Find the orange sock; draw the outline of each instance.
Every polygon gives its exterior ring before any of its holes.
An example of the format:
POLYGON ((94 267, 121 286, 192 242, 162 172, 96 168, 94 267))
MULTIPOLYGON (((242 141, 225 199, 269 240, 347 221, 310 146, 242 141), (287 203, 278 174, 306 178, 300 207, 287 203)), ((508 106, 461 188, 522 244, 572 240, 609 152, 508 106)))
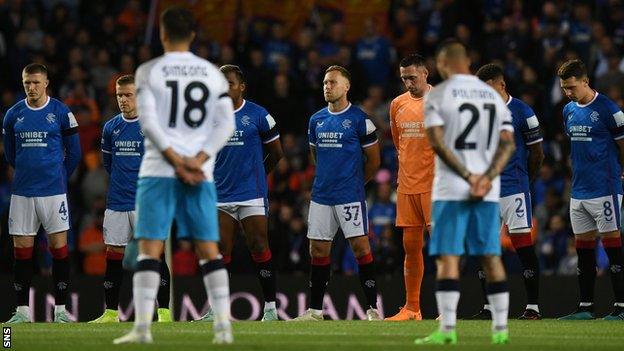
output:
POLYGON ((424 263, 422 250, 423 248, 423 226, 416 227, 405 227, 403 233, 403 244, 405 253, 404 270, 404 278, 406 290, 406 308, 412 311, 416 312, 420 311, 420 294, 421 284, 424 273, 424 263))

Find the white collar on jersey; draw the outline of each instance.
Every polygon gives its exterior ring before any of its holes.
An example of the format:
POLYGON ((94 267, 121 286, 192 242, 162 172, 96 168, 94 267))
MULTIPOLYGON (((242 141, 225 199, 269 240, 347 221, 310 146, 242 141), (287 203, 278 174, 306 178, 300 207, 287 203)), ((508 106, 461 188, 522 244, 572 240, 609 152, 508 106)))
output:
POLYGON ((508 99, 506 103, 506 105, 509 105, 511 102, 513 98, 509 93, 508 95, 508 99))
POLYGON ((29 105, 28 102, 27 98, 24 99, 26 107, 31 110, 36 111, 40 110, 46 107, 49 103, 51 99, 50 100, 50 96, 47 96, 47 99, 45 104, 40 107, 36 108, 29 105))
POLYGON ((241 105, 238 109, 234 110, 234 113, 236 113, 242 110, 246 103, 246 101, 247 100, 243 99, 243 103, 241 105))
POLYGON ((125 117, 124 116, 122 112, 121 116, 124 121, 128 123, 131 123, 138 122, 139 119, 138 116, 132 119, 129 119, 125 117))
POLYGON ((471 74, 462 74, 459 73, 451 75, 448 79, 456 79, 454 78, 461 79, 478 79, 477 77, 471 74))
POLYGON ((580 107, 586 107, 588 106, 595 101, 599 94, 598 92, 594 90, 595 95, 594 96, 587 104, 581 104, 577 102, 576 103, 577 106, 580 107))
POLYGON ((328 112, 333 115, 337 115, 341 114, 345 112, 350 108, 352 104, 349 101, 349 103, 346 108, 345 108, 342 110, 337 112, 333 112, 329 110, 329 106, 328 108, 328 112))

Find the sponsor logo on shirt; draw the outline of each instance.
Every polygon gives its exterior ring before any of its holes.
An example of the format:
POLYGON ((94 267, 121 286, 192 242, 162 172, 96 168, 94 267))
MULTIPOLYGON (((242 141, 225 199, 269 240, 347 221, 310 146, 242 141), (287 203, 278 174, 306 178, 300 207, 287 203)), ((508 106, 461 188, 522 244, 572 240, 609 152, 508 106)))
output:
POLYGON ((24 117, 17 117, 17 123, 22 123, 24 121, 24 117))
POLYGON ((235 130, 232 136, 226 144, 226 146, 245 146, 243 138, 244 132, 243 130, 235 130))

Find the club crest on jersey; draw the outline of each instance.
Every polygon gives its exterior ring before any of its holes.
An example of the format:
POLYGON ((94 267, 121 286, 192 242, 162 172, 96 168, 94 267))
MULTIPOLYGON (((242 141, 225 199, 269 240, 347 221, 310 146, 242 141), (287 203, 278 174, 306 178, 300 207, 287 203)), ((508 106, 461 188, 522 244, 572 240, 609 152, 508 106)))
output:
POLYGON ((46 119, 50 124, 55 123, 56 119, 56 118, 55 114, 51 113, 48 113, 46 117, 46 119))
POLYGON ((599 113, 596 111, 592 111, 592 113, 590 115, 590 120, 595 123, 596 122, 599 120, 599 113))
POLYGON ((250 124, 250 117, 248 115, 244 115, 241 119, 241 122, 243 126, 249 126, 250 124))
POLYGON ((342 125, 345 129, 349 129, 350 128, 352 124, 351 120, 347 119, 345 119, 344 121, 343 119, 342 125))
POLYGON ((139 134, 140 132, 141 137, 144 137, 144 133, 142 129, 139 129, 139 134))

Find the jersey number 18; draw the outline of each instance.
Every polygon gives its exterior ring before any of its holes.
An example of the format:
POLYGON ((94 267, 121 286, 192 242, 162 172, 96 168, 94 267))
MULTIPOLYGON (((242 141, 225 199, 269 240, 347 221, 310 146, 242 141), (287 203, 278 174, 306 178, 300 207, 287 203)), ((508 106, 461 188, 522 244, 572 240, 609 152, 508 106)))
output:
MULTIPOLYGON (((190 128, 197 128, 204 122, 206 115, 206 102, 210 95, 209 89, 201 82, 193 81, 188 84, 184 90, 184 101, 186 105, 183 114, 184 121, 190 128), (199 110, 201 114, 200 118, 193 120, 190 115, 192 110, 199 110), (194 88, 198 88, 201 92, 201 96, 197 100, 191 95, 194 88)), ((178 95, 179 87, 178 81, 169 80, 171 81, 166 81, 166 86, 172 89, 171 106, 169 122, 169 127, 174 128, 176 127, 177 119, 178 95)))

